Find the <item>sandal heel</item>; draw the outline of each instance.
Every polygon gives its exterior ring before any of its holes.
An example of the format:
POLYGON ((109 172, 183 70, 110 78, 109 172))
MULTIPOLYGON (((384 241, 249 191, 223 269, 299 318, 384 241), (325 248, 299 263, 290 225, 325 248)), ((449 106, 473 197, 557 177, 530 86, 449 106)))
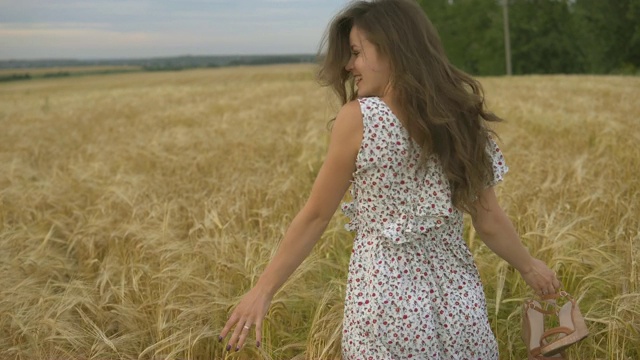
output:
POLYGON ((542 297, 545 306, 534 300, 529 300, 525 302, 523 312, 523 325, 522 338, 527 347, 529 360, 558 360, 564 358, 563 350, 587 337, 589 332, 575 300, 566 291, 542 297), (550 329, 545 331, 544 326, 544 315, 553 315, 557 317, 559 326, 550 329), (559 298, 564 298, 568 300, 561 308, 555 301, 559 298), (556 337, 553 341, 548 341, 551 337, 556 337), (552 310, 548 309, 553 306, 552 310))

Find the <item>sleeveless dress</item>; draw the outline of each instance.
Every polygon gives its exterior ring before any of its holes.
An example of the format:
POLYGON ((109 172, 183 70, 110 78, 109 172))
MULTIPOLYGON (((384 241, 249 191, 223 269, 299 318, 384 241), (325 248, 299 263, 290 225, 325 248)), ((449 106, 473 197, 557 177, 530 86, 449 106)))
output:
MULTIPOLYGON (((418 167, 419 149, 399 120, 380 98, 359 98, 363 119, 363 136, 350 191, 353 201, 343 203, 341 209, 352 220, 345 226, 348 231, 356 231, 350 262, 345 300, 342 341, 342 354, 345 359, 498 359, 498 348, 488 320, 484 292, 474 260, 463 238, 463 213, 452 206, 450 188, 436 156, 429 156, 427 167, 418 167)), ((490 139, 488 148, 493 164, 494 178, 486 186, 496 185, 508 169, 501 152, 494 141, 490 139)))

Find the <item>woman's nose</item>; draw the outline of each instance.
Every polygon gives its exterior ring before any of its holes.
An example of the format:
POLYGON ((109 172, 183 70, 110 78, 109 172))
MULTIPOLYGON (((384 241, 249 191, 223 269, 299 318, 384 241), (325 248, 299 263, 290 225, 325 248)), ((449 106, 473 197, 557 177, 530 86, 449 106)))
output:
POLYGON ((351 72, 353 69, 353 63, 352 59, 349 59, 348 63, 345 66, 345 70, 349 72, 351 72))

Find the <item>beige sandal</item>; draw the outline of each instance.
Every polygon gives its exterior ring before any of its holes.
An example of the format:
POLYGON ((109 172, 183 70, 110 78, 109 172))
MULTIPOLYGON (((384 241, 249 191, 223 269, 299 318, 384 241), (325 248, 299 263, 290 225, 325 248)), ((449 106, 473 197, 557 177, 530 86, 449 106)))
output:
MULTIPOLYGON (((529 359, 542 359, 555 355, 560 354, 563 350, 585 338, 588 334, 588 330, 576 302, 569 294, 561 290, 558 294, 554 294, 543 296, 544 307, 538 301, 532 300, 527 300, 524 305, 523 314, 523 328, 522 337, 527 347, 529 359), (556 315, 560 326, 544 331, 544 315, 556 315), (558 305, 556 300, 560 298, 564 298, 568 300, 562 307, 558 305), (557 336, 555 340, 549 341, 548 339, 553 336, 557 336)), ((548 359, 558 359, 558 357, 552 357, 548 359)))

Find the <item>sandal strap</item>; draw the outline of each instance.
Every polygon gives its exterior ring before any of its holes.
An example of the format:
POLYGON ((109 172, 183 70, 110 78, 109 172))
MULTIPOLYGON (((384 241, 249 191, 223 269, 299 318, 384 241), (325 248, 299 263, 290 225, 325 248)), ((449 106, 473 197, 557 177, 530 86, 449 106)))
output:
POLYGON ((542 356, 541 349, 541 347, 537 347, 529 350, 529 353, 534 357, 542 356))
POLYGON ((557 293, 553 293, 555 294, 551 294, 541 295, 540 298, 544 301, 554 300, 559 298, 561 296, 557 293))
POLYGON ((565 354, 563 353, 565 352, 561 352, 557 355, 561 355, 559 357, 555 356, 554 357, 550 357, 546 356, 541 353, 541 347, 537 347, 539 348, 530 349, 529 354, 537 360, 559 360, 564 359, 565 354))
POLYGON ((570 294, 563 290, 562 290, 557 293, 545 295, 540 296, 542 302, 547 310, 551 306, 557 310, 548 310, 540 311, 543 309, 537 308, 533 304, 532 300, 527 300, 525 304, 531 308, 536 308, 538 311, 548 315, 557 315, 561 307, 556 300, 560 298, 564 298, 573 304, 573 306, 576 306, 576 302, 570 294))
POLYGON ((564 355, 562 354, 558 354, 561 356, 554 356, 550 357, 542 355, 538 356, 535 357, 536 360, 560 360, 564 359, 564 355))
POLYGON ((529 300, 524 304, 525 308, 530 309, 528 308, 533 309, 541 313, 548 315, 552 315, 556 314, 556 311, 552 310, 547 310, 540 307, 536 305, 535 304, 533 301, 529 300))
POLYGON ((548 342, 546 342, 546 338, 552 335, 561 334, 568 335, 574 332, 574 330, 567 327, 561 326, 559 327, 553 328, 548 330, 543 333, 541 337, 540 342, 541 347, 542 347, 548 344, 548 342))
POLYGON ((573 299, 570 294, 563 290, 553 294, 541 295, 540 298, 544 301, 553 301, 559 298, 565 298, 570 300, 573 301, 573 299))

